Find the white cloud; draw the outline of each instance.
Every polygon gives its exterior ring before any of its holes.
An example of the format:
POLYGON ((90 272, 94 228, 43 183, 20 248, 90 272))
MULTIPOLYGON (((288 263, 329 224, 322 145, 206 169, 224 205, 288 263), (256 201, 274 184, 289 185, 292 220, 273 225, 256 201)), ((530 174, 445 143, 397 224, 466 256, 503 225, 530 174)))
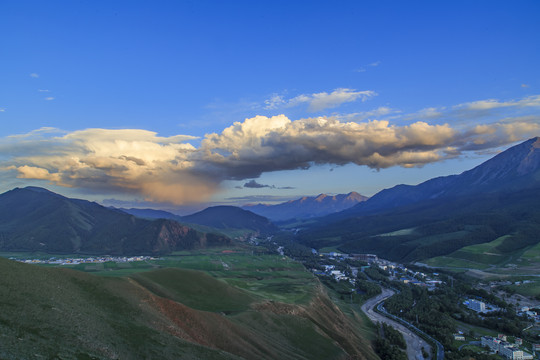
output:
POLYGON ((31 73, 29 76, 32 78, 39 78, 39 75, 36 73, 31 73))
POLYGON ((414 114, 409 116, 408 118, 418 119, 422 119, 426 120, 435 119, 441 118, 444 114, 445 109, 441 108, 429 107, 430 108, 425 108, 414 114))
POLYGON ((360 67, 360 68, 353 70, 356 72, 365 72, 371 67, 376 67, 381 64, 381 61, 376 61, 369 64, 360 67))
POLYGON ((274 109, 291 107, 295 107, 304 104, 308 104, 308 111, 312 112, 316 112, 331 108, 337 107, 345 103, 352 102, 359 100, 364 101, 372 97, 378 95, 373 91, 357 91, 353 89, 339 88, 330 93, 325 92, 310 94, 302 94, 286 100, 283 95, 273 94, 270 99, 265 100, 265 109, 274 109))
POLYGON ((394 115, 400 113, 400 111, 392 108, 383 106, 369 111, 353 113, 341 115, 332 115, 338 119, 348 121, 360 121, 368 119, 379 119, 382 117, 386 117, 389 115, 394 115))
POLYGON ((50 92, 50 90, 44 89, 38 89, 38 92, 50 92))
POLYGON ((286 102, 282 95, 277 94, 273 94, 270 99, 265 100, 264 102, 265 104, 264 109, 271 110, 276 109, 282 106, 287 103, 286 102))
POLYGON ((519 100, 515 100, 503 102, 493 99, 471 102, 463 104, 458 105, 453 108, 460 109, 482 111, 500 108, 513 107, 523 108, 524 107, 540 107, 540 95, 533 95, 519 100))
POLYGON ((327 108, 334 108, 342 104, 347 102, 351 102, 355 101, 359 99, 363 101, 367 100, 367 99, 376 95, 376 93, 372 91, 356 91, 349 89, 342 88, 344 89, 338 89, 329 94, 324 92, 323 93, 313 94, 308 110, 313 112, 320 111, 327 108))
POLYGON ((4 112, 7 110, 4 108, 0 108, 0 112, 4 112))
POLYGON ((45 100, 50 101, 55 100, 55 97, 48 97, 44 98, 45 100))
POLYGON ((496 99, 489 99, 470 102, 448 107, 433 107, 425 108, 415 113, 411 114, 405 115, 405 120, 427 120, 458 121, 485 118, 495 118, 493 117, 503 118, 507 116, 517 116, 516 113, 536 112, 536 108, 540 108, 540 95, 533 95, 521 99, 504 101, 500 101, 496 99))

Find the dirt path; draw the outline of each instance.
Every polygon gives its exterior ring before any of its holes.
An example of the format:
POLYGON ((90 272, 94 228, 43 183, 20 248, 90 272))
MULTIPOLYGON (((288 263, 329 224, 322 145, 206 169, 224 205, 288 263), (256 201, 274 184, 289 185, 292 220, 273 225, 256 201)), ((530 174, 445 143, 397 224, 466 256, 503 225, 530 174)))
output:
POLYGON ((388 298, 394 294, 394 292, 388 289, 383 289, 381 294, 375 297, 370 299, 363 304, 361 308, 364 313, 375 323, 378 322, 385 323, 390 325, 402 333, 407 344, 407 355, 410 360, 418 360, 423 359, 421 348, 424 347, 424 348, 428 354, 431 354, 431 349, 430 345, 417 335, 402 325, 381 315, 374 311, 374 307, 380 302, 388 298))

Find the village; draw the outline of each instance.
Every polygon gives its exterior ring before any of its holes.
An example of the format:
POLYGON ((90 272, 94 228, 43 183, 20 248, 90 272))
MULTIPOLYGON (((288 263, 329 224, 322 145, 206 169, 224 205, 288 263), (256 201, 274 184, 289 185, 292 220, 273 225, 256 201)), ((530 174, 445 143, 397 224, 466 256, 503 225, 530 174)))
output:
POLYGON ((435 272, 429 274, 424 272, 412 270, 401 264, 396 263, 380 258, 376 255, 372 254, 346 254, 334 252, 328 253, 316 253, 322 259, 321 266, 325 269, 322 272, 317 269, 310 269, 316 275, 325 275, 333 277, 336 281, 348 281, 354 284, 359 272, 376 265, 380 269, 389 273, 389 281, 399 281, 411 285, 425 287, 429 290, 433 290, 444 282, 439 279, 439 274, 435 272), (347 270, 336 269, 336 262, 342 263, 348 260, 365 263, 365 265, 357 267, 353 266, 349 266, 347 270), (329 265, 324 262, 325 259, 329 261, 329 265))
POLYGON ((91 257, 81 258, 73 258, 69 257, 63 258, 53 257, 46 259, 25 259, 11 258, 9 259, 24 263, 35 264, 62 265, 76 265, 81 264, 104 263, 108 262, 123 263, 130 262, 151 261, 159 260, 159 258, 148 256, 133 256, 129 257, 123 256, 113 256, 106 255, 102 256, 91 257))
MULTIPOLYGON (((450 275, 442 276, 433 269, 413 270, 404 265, 380 258, 373 254, 347 254, 335 252, 320 253, 312 249, 313 254, 317 260, 306 267, 317 276, 323 278, 329 278, 338 283, 345 282, 349 284, 353 291, 360 292, 358 286, 362 279, 381 284, 380 279, 373 279, 368 275, 386 274, 385 285, 398 282, 404 285, 425 288, 429 293, 446 286, 453 287, 453 279, 450 275)), ((476 334, 473 338, 470 334, 466 334, 458 327, 453 335, 453 344, 460 344, 459 349, 468 346, 476 346, 480 352, 487 354, 498 355, 504 358, 516 360, 525 360, 539 358, 540 344, 536 344, 516 336, 508 336, 500 333, 494 336, 476 334)), ((480 319, 491 316, 490 314, 502 314, 507 310, 491 303, 480 297, 463 297, 460 304, 463 305, 480 319)), ((537 326, 540 321, 540 316, 535 308, 523 306, 514 310, 517 317, 529 324, 524 330, 537 326)), ((279 248, 280 255, 284 253, 284 247, 279 248)))

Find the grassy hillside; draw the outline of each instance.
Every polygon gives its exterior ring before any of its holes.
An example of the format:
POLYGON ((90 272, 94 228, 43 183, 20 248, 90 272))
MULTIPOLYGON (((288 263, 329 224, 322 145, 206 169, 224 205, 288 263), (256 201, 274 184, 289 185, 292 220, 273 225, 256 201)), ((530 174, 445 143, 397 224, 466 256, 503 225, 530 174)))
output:
POLYGON ((4 359, 75 358, 79 359, 104 358, 116 359, 165 358, 196 359, 203 358, 216 359, 236 357, 182 340, 165 331, 166 322, 157 311, 142 301, 149 298, 144 289, 134 286, 128 279, 95 277, 78 271, 45 268, 17 263, 0 258, 0 273, 10 275, 0 277, 0 302, 3 310, 0 314, 0 358, 4 359))
MULTIPOLYGON (((326 293, 309 273, 299 269, 290 273, 284 269, 297 266, 274 257, 249 260, 246 256, 232 255, 228 258, 216 252, 201 262, 201 267, 213 268, 210 272, 197 271, 178 267, 134 272, 129 276, 104 277, 68 269, 62 269, 23 264, 0 258, 0 273, 10 275, 0 277, 0 302, 4 311, 0 312, 0 359, 62 358, 83 359, 138 359, 142 358, 179 359, 343 359, 351 357, 362 359, 376 359, 369 344, 356 329, 355 323, 333 304, 326 293), (215 256, 221 256, 220 269, 215 267, 215 256), (281 297, 284 288, 295 296, 281 297), (223 263, 228 263, 228 270, 224 270, 223 263), (301 298, 295 292, 305 292, 301 298), (304 289, 299 287, 304 280, 304 289)), ((189 261, 179 261, 173 257, 164 262, 189 265, 189 261)))
POLYGON ((179 302, 194 309, 208 311, 229 313, 235 311, 243 311, 249 309, 249 305, 255 300, 255 297, 207 274, 198 271, 181 269, 168 268, 149 272, 140 273, 132 276, 132 279, 157 295, 179 302))

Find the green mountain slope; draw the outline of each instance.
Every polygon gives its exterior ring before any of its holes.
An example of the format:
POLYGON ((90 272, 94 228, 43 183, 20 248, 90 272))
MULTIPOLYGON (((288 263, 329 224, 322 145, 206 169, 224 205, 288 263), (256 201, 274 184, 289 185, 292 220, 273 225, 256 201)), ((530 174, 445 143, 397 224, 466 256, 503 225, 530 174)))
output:
POLYGON ((298 305, 267 301, 254 295, 250 295, 202 272, 173 269, 150 272, 131 278, 117 278, 101 277, 67 269, 47 268, 17 263, 0 257, 0 301, 2 308, 0 315, 0 359, 34 359, 45 358, 80 359, 329 359, 376 359, 369 344, 357 332, 353 324, 329 299, 325 292, 318 286, 308 304, 298 305))

